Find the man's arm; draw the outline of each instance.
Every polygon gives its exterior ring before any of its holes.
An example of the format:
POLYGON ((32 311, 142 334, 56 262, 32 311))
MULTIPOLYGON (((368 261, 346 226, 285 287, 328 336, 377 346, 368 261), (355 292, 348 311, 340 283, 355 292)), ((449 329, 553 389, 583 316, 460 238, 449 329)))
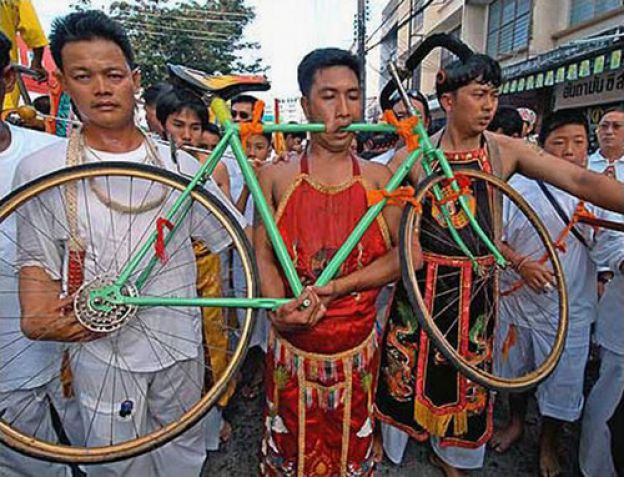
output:
POLYGON ((21 318, 20 323, 22 331, 28 338, 40 341, 81 342, 94 340, 101 336, 85 328, 78 322, 73 313, 73 296, 64 299, 60 298, 61 290, 60 281, 52 279, 41 267, 28 266, 22 268, 19 273, 19 294, 21 310, 21 318))
POLYGON ((604 208, 618 212, 624 213, 624 185, 605 175, 592 172, 547 153, 537 146, 528 144, 524 140, 509 138, 504 136, 489 134, 487 140, 497 140, 500 146, 504 177, 508 178, 516 171, 528 177, 545 181, 575 196, 604 208))

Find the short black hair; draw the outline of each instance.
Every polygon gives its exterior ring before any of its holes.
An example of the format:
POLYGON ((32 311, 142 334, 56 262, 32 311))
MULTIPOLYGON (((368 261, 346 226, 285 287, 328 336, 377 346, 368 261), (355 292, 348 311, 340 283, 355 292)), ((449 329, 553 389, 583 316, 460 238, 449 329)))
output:
POLYGON ((232 106, 239 103, 248 103, 252 105, 252 107, 256 105, 255 104, 258 100, 258 98, 248 94, 241 94, 231 99, 230 105, 232 106))
POLYGON ((0 69, 3 69, 10 64, 10 54, 12 47, 12 43, 6 35, 0 31, 0 69))
POLYGON ((53 58, 58 68, 63 69, 61 50, 68 43, 80 41, 89 41, 100 39, 113 42, 121 49, 130 68, 135 67, 133 50, 127 35, 122 25, 99 10, 89 10, 69 14, 64 17, 56 18, 52 25, 52 32, 50 36, 50 47, 53 58))
POLYGON ((303 96, 309 96, 316 72, 322 69, 337 66, 345 66, 354 72, 359 82, 360 76, 360 68, 358 58, 348 51, 336 48, 322 48, 314 50, 306 55, 298 65, 297 75, 300 91, 303 96))
POLYGON ((218 126, 212 122, 208 122, 205 128, 204 127, 204 132, 208 132, 217 135, 220 139, 222 135, 220 130, 218 126))
POLYGON ((507 136, 522 136, 523 126, 523 120, 519 112, 515 107, 502 105, 504 106, 499 106, 494 116, 487 129, 495 132, 499 129, 501 129, 503 134, 507 136))
POLYGON ((159 83, 155 84, 148 87, 143 91, 142 98, 146 106, 156 106, 157 101, 159 96, 170 91, 174 88, 171 84, 164 82, 159 83))
POLYGON ((439 70, 436 76, 436 94, 439 99, 444 93, 453 92, 475 80, 482 84, 490 84, 497 88, 502 84, 502 74, 500 66, 498 62, 487 55, 479 54, 475 54, 468 57, 464 62, 457 60, 439 70))
POLYGON ((156 116, 164 128, 168 117, 172 114, 179 113, 186 109, 193 111, 200 119, 202 130, 208 129, 209 120, 207 108, 201 100, 194 94, 188 90, 183 88, 173 88, 173 89, 159 96, 156 106, 156 116))
MULTIPOLYGON (((418 101, 423 105, 425 116, 426 117, 422 119, 430 123, 431 121, 431 116, 427 98, 418 90, 413 89, 411 90, 407 90, 406 92, 409 97, 418 101)), ((398 103, 403 100, 397 90, 389 99, 390 103, 390 107, 392 108, 398 103)))
POLYGON ((51 105, 50 96, 44 95, 33 99, 32 104, 36 111, 45 115, 50 115, 51 109, 51 105))
POLYGON ((572 124, 581 125, 584 127, 588 140, 589 138, 589 124, 586 116, 582 110, 578 109, 564 109, 553 112, 545 118, 542 124, 538 138, 538 142, 542 146, 551 134, 556 130, 564 126, 572 124))

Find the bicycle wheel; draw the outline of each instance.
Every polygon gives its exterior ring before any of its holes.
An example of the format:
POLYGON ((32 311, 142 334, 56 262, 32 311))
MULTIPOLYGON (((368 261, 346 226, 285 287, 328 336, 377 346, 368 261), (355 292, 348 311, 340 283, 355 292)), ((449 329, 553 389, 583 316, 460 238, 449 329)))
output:
POLYGON ((470 224, 458 201, 450 192, 449 182, 442 176, 432 176, 422 182, 415 195, 416 205, 409 205, 404 212, 400 230, 403 283, 418 322, 435 347, 427 348, 433 366, 453 366, 471 381, 493 390, 522 391, 537 385, 553 371, 562 353, 567 331, 567 299, 565 282, 558 256, 549 235, 542 222, 525 200, 509 185, 496 177, 480 171, 459 169, 455 172, 462 187, 462 194, 484 232, 508 258, 515 257, 540 263, 552 276, 549 292, 535 291, 525 282, 513 266, 500 267, 470 224), (433 195, 433 186, 439 186, 447 198, 441 201, 446 207, 453 225, 476 258, 477 269, 450 236, 442 211, 443 206, 433 195), (531 329, 541 332, 548 342, 545 349, 538 350, 528 334, 531 329), (421 250, 426 264, 418 271, 413 265, 416 255, 421 250))
MULTIPOLYGON (((243 359, 253 326, 254 310, 163 306, 140 307, 116 305, 106 312, 96 310, 88 302, 89 291, 110 284, 126 263, 160 228, 167 231, 162 219, 189 182, 186 178, 151 166, 123 163, 103 163, 77 166, 55 172, 19 188, 0 202, 1 269, 0 274, 0 441, 29 456, 52 461, 82 464, 109 462, 132 457, 155 449, 193 427, 224 393, 243 359), (68 342, 68 320, 99 333, 90 342, 68 342), (69 308, 53 312, 44 307, 30 314, 34 304, 55 300, 62 294, 75 294, 69 308)), ((245 298, 257 297, 257 271, 250 245, 239 223, 215 195, 198 186, 173 218, 175 234, 166 242, 163 234, 156 242, 166 246, 148 274, 152 250, 140 263, 122 292, 131 295, 178 298, 203 296, 245 298), (198 271, 198 263, 209 257, 208 267, 198 271), (235 280, 232 268, 234 260, 239 264, 235 280)))

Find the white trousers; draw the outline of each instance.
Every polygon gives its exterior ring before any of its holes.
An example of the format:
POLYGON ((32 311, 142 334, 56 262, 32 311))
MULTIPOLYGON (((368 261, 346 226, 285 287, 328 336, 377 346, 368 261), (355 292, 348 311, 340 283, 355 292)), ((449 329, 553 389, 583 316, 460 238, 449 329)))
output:
MULTIPOLYGON (((61 394, 60 382, 55 379, 50 382, 37 388, 13 391, 0 393, 0 411, 3 411, 3 419, 26 435, 53 443, 59 443, 58 434, 54 428, 51 416, 50 405, 54 406, 60 418, 67 437, 74 443, 80 443, 83 439, 82 423, 78 411, 78 407, 73 399, 65 399, 61 394)), ((0 445, 0 475, 4 477, 38 477, 47 476, 58 477, 71 475, 70 469, 66 465, 44 461, 26 456, 3 445, 0 445)))
MULTIPOLYGON (((83 422, 88 446, 102 446, 127 441, 148 433, 172 422, 198 401, 203 383, 203 364, 201 358, 178 362, 167 368, 154 372, 133 372, 110 367, 87 352, 82 352, 79 360, 72 361, 73 383, 83 422)), ((204 427, 201 422, 172 441, 157 449, 134 458, 111 463, 93 465, 84 468, 89 477, 109 477, 120 476, 129 477, 158 476, 197 477, 200 473, 206 454, 204 427)))
POLYGON ((616 473, 611 454, 611 434, 607 423, 614 413, 624 391, 624 356, 601 348, 601 364, 599 378, 590 392, 586 404, 583 417, 579 451, 579 463, 582 474, 586 477, 615 477, 616 473))
MULTIPOLYGON (((589 351, 590 329, 589 326, 582 328, 570 329, 561 357, 552 374, 537 387, 536 394, 540 415, 568 422, 575 422, 580 416, 583 408, 584 398, 583 393, 584 373, 589 351)), ((502 346, 509 331, 509 324, 501 319, 497 328, 495 351, 495 370, 497 375, 508 378, 512 378, 526 374, 534 369, 544 361, 552 349, 554 341, 554 335, 516 325, 516 344, 510 348, 506 360, 502 355, 502 346)))
MULTIPOLYGON (((442 447, 440 443, 440 439, 436 437, 430 437, 430 443, 433 451, 438 457, 448 464, 458 469, 478 469, 483 466, 485 455, 485 444, 475 449, 470 449, 453 446, 442 447)), ((403 431, 387 423, 381 423, 382 437, 384 451, 390 460, 397 465, 401 464, 409 439, 409 435, 403 431)))

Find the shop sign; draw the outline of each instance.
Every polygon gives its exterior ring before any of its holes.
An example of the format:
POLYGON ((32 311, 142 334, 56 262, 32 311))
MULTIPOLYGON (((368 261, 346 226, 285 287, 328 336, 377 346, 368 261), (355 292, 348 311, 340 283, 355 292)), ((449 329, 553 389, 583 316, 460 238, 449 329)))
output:
POLYGON ((590 76, 591 72, 591 63, 589 59, 585 59, 587 60, 583 60, 580 64, 579 72, 579 76, 582 78, 589 76, 590 76))
POLYGON ((558 85, 555 90, 555 105, 556 109, 561 109, 586 106, 616 102, 622 101, 624 97, 624 68, 617 71, 610 71, 600 74, 570 82, 558 85))

